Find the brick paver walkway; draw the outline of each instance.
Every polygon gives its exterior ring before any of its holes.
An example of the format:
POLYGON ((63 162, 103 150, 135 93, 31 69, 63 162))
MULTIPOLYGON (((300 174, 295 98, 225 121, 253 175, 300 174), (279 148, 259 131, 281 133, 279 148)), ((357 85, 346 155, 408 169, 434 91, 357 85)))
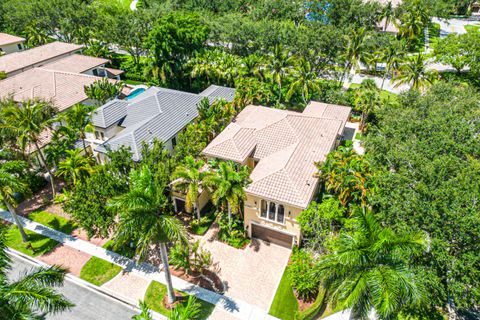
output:
MULTIPOLYGON (((154 280, 165 284, 165 277, 162 271, 152 265, 145 263, 138 265, 132 260, 93 244, 50 228, 20 216, 20 219, 25 228, 53 239, 67 246, 116 264, 120 266, 127 271, 131 272, 138 276, 143 277, 149 280, 154 280)), ((176 277, 172 276, 172 283, 174 288, 195 296, 200 299, 216 305, 216 309, 218 308, 225 311, 239 319, 258 320, 277 319, 269 315, 267 311, 241 300, 218 294, 195 285, 176 277)), ((8 211, 0 211, 0 218, 13 223, 13 219, 8 211)))
POLYGON ((60 244, 49 252, 41 256, 37 257, 37 259, 49 265, 59 265, 65 268, 67 268, 70 273, 78 277, 80 276, 81 269, 85 264, 92 256, 83 252, 64 245, 60 244))

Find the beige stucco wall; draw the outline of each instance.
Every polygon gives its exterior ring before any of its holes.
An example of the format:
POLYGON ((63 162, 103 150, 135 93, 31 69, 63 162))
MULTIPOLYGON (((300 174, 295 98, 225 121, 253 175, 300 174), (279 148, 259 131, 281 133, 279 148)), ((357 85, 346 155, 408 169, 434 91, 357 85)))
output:
MULTIPOLYGON (((203 190, 201 194, 199 196, 197 200, 197 205, 199 210, 202 210, 203 208, 208 202, 210 198, 210 195, 208 191, 207 190, 203 190)), ((174 201, 174 198, 177 198, 185 200, 185 194, 173 190, 171 191, 172 201, 174 201)))
POLYGON ((284 232, 295 236, 295 242, 298 243, 301 238, 301 231, 296 219, 303 210, 302 209, 274 201, 275 203, 284 205, 285 209, 285 223, 283 224, 273 222, 260 217, 260 207, 262 198, 253 195, 247 194, 247 199, 245 203, 244 210, 244 226, 248 233, 251 237, 251 222, 284 232))
POLYGON ((25 49, 24 48, 23 41, 22 42, 18 42, 1 46, 0 47, 5 54, 8 54, 21 51, 25 49), (19 43, 21 45, 21 49, 18 48, 19 43))

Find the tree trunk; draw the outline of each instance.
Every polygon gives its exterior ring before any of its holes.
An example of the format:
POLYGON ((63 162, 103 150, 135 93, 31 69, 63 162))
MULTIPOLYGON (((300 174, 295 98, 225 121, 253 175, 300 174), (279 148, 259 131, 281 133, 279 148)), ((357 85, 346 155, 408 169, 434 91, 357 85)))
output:
POLYGON ((175 301, 175 295, 172 283, 171 275, 170 273, 168 259, 167 252, 167 248, 165 243, 160 243, 160 250, 162 262, 163 264, 166 283, 168 296, 168 302, 172 305, 175 301))
POLYGON ((200 213, 200 210, 198 210, 197 204, 196 201, 193 205, 194 212, 197 214, 197 218, 199 221, 201 217, 200 213))
POLYGON ((390 72, 390 68, 387 68, 385 71, 384 75, 383 75, 381 87, 380 89, 383 90, 385 80, 387 76, 390 72))
POLYGON ((43 165, 45 169, 46 169, 50 176, 50 179, 52 191, 52 196, 53 198, 56 194, 54 177, 53 174, 49 168, 46 161, 44 156, 39 146, 38 145, 37 141, 34 141, 37 151, 41 159, 43 165))
POLYGON ((361 120, 360 129, 362 133, 363 134, 365 130, 366 120, 367 116, 365 112, 362 112, 361 120))
POLYGON ((228 218, 229 225, 231 225, 231 208, 229 203, 227 202, 228 218))
POLYGON ((11 214, 20 232, 22 238, 22 242, 27 242, 28 240, 28 238, 18 217, 13 206, 7 201, 6 200, 4 201, 7 207, 7 208, 11 214))

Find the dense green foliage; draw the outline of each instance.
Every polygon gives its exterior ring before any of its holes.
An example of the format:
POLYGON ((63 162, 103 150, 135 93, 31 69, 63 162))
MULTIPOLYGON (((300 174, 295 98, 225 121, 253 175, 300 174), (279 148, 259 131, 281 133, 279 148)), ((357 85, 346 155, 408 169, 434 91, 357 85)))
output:
POLYGON ((398 230, 414 229, 428 232, 431 240, 431 251, 416 262, 431 295, 429 300, 432 305, 445 306, 449 296, 458 308, 471 308, 479 303, 479 250, 478 241, 480 212, 477 199, 480 189, 479 143, 478 134, 480 128, 479 117, 479 94, 464 87, 454 87, 446 85, 436 85, 424 97, 414 92, 403 96, 399 107, 387 107, 378 114, 379 123, 367 138, 366 146, 371 164, 380 170, 376 175, 378 190, 374 203, 382 222, 398 230))

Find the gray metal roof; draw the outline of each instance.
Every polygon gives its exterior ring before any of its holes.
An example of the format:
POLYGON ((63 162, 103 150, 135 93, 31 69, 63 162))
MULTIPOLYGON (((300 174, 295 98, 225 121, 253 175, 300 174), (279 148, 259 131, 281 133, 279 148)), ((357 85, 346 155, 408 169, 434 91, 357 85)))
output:
POLYGON ((229 102, 232 102, 234 98, 235 93, 235 89, 233 88, 226 87, 214 85, 211 85, 206 89, 199 94, 200 95, 206 97, 215 99, 216 98, 222 98, 229 102))
MULTIPOLYGON (((155 138, 164 141, 168 141, 198 116, 198 104, 206 96, 169 89, 157 87, 151 87, 127 103, 126 110, 126 115, 120 126, 126 128, 100 146, 96 148, 97 151, 105 153, 107 149, 115 150, 123 146, 130 147, 135 161, 140 160, 141 154, 141 150, 143 143, 151 144, 155 138)), ((207 97, 212 101, 215 97, 211 95, 207 97)), ((122 113, 117 112, 117 117, 122 113)))
POLYGON ((128 101, 116 99, 111 101, 96 109, 93 113, 92 118, 92 122, 94 126, 102 128, 107 128, 113 124, 117 123, 127 115, 127 111, 128 101))

